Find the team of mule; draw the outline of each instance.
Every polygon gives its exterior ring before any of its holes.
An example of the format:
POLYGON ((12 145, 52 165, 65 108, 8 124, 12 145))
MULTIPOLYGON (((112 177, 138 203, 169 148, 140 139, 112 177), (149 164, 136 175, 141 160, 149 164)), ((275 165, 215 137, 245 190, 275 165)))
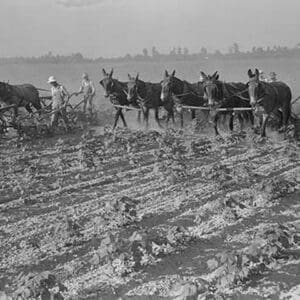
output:
POLYGON ((267 83, 259 80, 259 72, 257 68, 254 74, 250 69, 248 72, 249 80, 246 84, 239 82, 224 82, 219 79, 219 75, 216 71, 213 75, 208 75, 201 71, 202 80, 195 83, 190 83, 175 76, 175 70, 170 74, 166 70, 163 79, 160 83, 155 83, 145 82, 139 79, 139 75, 133 77, 128 74, 128 82, 120 82, 112 77, 113 69, 109 74, 103 69, 104 78, 100 82, 104 90, 104 96, 109 98, 113 105, 117 105, 114 127, 116 127, 119 116, 121 116, 125 127, 127 125, 122 110, 122 106, 133 106, 140 109, 143 114, 146 127, 148 127, 149 115, 149 110, 154 108, 155 114, 155 119, 158 125, 161 126, 158 115, 159 111, 159 107, 163 107, 167 113, 167 123, 170 118, 174 121, 174 109, 180 114, 181 128, 183 125, 183 107, 191 107, 192 119, 195 118, 195 108, 206 107, 213 122, 216 136, 219 134, 218 127, 218 121, 221 116, 229 116, 229 127, 232 132, 235 114, 240 124, 241 131, 244 127, 245 121, 250 122, 252 129, 254 126, 254 112, 258 113, 260 121, 260 130, 261 136, 265 136, 265 130, 268 119, 272 113, 281 115, 281 131, 285 130, 290 116, 291 90, 284 82, 277 82, 267 83))
MULTIPOLYGON (((123 122, 124 126, 128 127, 123 113, 123 109, 130 108, 138 110, 138 119, 139 123, 142 115, 147 129, 149 122, 149 111, 153 109, 157 124, 160 128, 159 110, 162 106, 167 114, 167 124, 170 119, 175 123, 174 111, 179 112, 181 128, 183 125, 183 108, 190 108, 192 119, 195 118, 195 109, 204 109, 214 125, 215 134, 219 135, 218 122, 221 116, 229 116, 229 129, 233 129, 235 115, 238 119, 242 131, 246 120, 254 127, 254 114, 258 115, 260 120, 260 130, 261 136, 265 136, 267 122, 272 114, 280 115, 280 131, 284 131, 287 127, 291 112, 291 90, 284 82, 265 82, 260 80, 258 69, 253 72, 249 68, 248 73, 249 80, 246 84, 239 82, 226 82, 219 80, 219 75, 216 71, 212 76, 201 72, 201 81, 190 83, 175 76, 175 70, 171 73, 165 70, 162 81, 156 83, 146 82, 140 79, 138 73, 135 77, 128 74, 128 82, 123 82, 113 78, 113 68, 110 73, 102 69, 103 77, 99 82, 104 90, 104 97, 110 100, 116 110, 113 128, 117 126, 120 117, 123 122)), ((38 90, 32 84, 12 85, 0 81, 0 101, 6 105, 13 107, 14 119, 18 114, 18 108, 23 107, 32 114, 32 105, 39 113, 42 108, 38 90)))

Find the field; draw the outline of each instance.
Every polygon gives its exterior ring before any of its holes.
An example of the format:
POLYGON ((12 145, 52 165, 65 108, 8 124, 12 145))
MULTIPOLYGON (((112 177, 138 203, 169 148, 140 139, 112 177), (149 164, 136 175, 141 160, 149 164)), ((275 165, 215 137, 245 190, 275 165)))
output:
MULTIPOLYGON (((137 128, 133 113, 126 113, 130 118, 130 129, 118 129, 112 133, 110 112, 102 112, 111 107, 100 98, 100 126, 79 129, 69 134, 36 139, 13 136, 0 138, 0 292, 0 299, 9 299, 10 294, 19 295, 19 299, 109 299, 300 299, 300 166, 299 145, 291 138, 286 139, 269 130, 269 139, 260 139, 249 130, 245 133, 222 131, 222 137, 215 138, 208 127, 198 129, 196 122, 189 122, 183 130, 175 128, 145 131, 137 128)), ((45 88, 48 75, 55 75, 72 91, 77 89, 81 71, 88 71, 95 82, 101 78, 101 66, 63 66, 55 65, 33 66, 3 66, 0 77, 16 82, 28 81, 45 88)), ((172 66, 143 64, 115 66, 117 74, 124 80, 127 72, 139 71, 149 80, 159 80, 164 68, 176 68, 183 78, 196 79, 200 65, 178 63, 172 66)), ((265 70, 275 69, 298 93, 296 80, 300 75, 295 62, 263 62, 265 70)), ((223 62, 221 66, 207 64, 203 69, 225 71, 229 80, 247 79, 241 71, 248 68, 250 62, 223 62)))

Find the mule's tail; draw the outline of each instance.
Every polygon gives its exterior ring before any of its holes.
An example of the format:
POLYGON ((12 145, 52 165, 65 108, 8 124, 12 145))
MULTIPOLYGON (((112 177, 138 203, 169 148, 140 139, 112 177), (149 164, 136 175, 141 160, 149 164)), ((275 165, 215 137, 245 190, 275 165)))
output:
POLYGON ((289 120, 290 120, 291 116, 291 107, 292 95, 291 90, 292 89, 288 88, 287 97, 287 101, 285 103, 285 107, 283 107, 284 112, 282 113, 285 113, 285 124, 283 125, 287 125, 289 120))

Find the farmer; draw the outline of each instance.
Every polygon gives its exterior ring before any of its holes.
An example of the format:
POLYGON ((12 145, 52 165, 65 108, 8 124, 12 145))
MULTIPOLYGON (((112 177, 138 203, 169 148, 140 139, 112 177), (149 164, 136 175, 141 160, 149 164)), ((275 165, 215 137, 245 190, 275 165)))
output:
POLYGON ((259 80, 262 81, 266 82, 267 80, 267 79, 264 72, 261 70, 259 70, 259 80))
POLYGON ((66 131, 68 128, 68 120, 66 116, 66 111, 65 106, 70 96, 68 92, 64 86, 58 83, 54 76, 50 76, 48 80, 48 82, 51 86, 52 106, 52 112, 51 117, 50 126, 52 129, 57 126, 58 120, 60 118, 63 120, 66 131))
POLYGON ((277 80, 277 76, 276 78, 277 74, 274 72, 270 72, 268 82, 276 82, 277 80))
POLYGON ((91 115, 92 115, 93 99, 95 95, 95 88, 92 81, 90 80, 88 75, 87 73, 83 73, 82 78, 82 82, 79 90, 76 94, 76 95, 83 94, 83 100, 82 98, 83 104, 83 109, 84 115, 86 112, 86 107, 88 103, 88 107, 90 114, 91 115))

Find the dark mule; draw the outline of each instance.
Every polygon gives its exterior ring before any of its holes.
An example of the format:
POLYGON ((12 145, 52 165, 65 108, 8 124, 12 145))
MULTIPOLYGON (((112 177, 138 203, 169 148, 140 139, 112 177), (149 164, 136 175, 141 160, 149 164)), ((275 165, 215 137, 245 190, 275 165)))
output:
POLYGON ((271 114, 277 114, 280 109, 281 111, 282 115, 280 127, 281 125, 280 131, 284 131, 288 123, 291 111, 290 110, 292 95, 289 86, 282 82, 266 82, 260 81, 259 76, 259 72, 257 68, 254 74, 251 69, 248 70, 249 82, 247 82, 250 99, 250 103, 254 108, 261 107, 262 109, 261 136, 265 137, 266 124, 271 114))
MULTIPOLYGON (((113 72, 113 68, 110 73, 107 73, 104 68, 102 70, 104 78, 99 82, 100 84, 104 89, 104 96, 105 98, 109 98, 111 102, 114 105, 127 106, 131 105, 127 99, 127 83, 125 82, 121 82, 116 79, 112 78, 113 72)), ((114 130, 116 126, 119 118, 120 116, 123 122, 124 126, 124 127, 128 127, 124 117, 123 112, 122 113, 123 108, 117 107, 115 107, 116 109, 115 119, 113 127, 114 130)))
POLYGON ((14 117, 18 116, 18 107, 24 107, 29 113, 33 113, 31 108, 31 104, 38 112, 42 108, 39 96, 39 92, 34 86, 30 84, 12 85, 4 82, 0 82, 0 101, 8 105, 15 105, 14 110, 14 117))
POLYGON ((149 110, 154 108, 155 114, 155 119, 159 127, 161 127, 159 116, 159 108, 163 106, 166 110, 168 115, 167 116, 167 123, 171 117, 174 123, 173 106, 168 103, 164 105, 160 98, 161 94, 161 84, 159 83, 144 82, 138 78, 138 74, 136 77, 131 77, 128 73, 129 81, 127 85, 128 94, 127 99, 129 102, 136 101, 141 108, 143 113, 147 129, 149 124, 149 110))
POLYGON ((254 119, 252 111, 248 111, 234 112, 229 109, 236 108, 251 108, 247 87, 247 85, 239 82, 237 83, 232 82, 226 83, 219 80, 219 76, 216 72, 211 76, 201 72, 203 79, 203 84, 205 96, 207 98, 208 104, 212 109, 221 108, 225 108, 230 110, 223 112, 218 112, 212 113, 212 117, 214 125, 215 133, 217 135, 219 135, 217 123, 221 115, 230 115, 229 123, 229 127, 232 132, 233 127, 234 115, 236 114, 240 123, 241 130, 243 130, 244 124, 244 120, 250 120, 252 127, 254 124, 254 119))
MULTIPOLYGON (((164 78, 161 84, 162 88, 161 93, 161 99, 165 104, 169 102, 174 105, 177 111, 180 115, 181 123, 181 127, 183 127, 183 110, 182 106, 186 105, 187 106, 200 106, 204 105, 205 101, 203 97, 204 93, 203 94, 203 89, 201 83, 190 83, 186 81, 183 81, 175 77, 175 70, 170 74, 165 70, 164 78)), ((195 110, 192 110, 192 119, 196 118, 195 117, 195 110)))

